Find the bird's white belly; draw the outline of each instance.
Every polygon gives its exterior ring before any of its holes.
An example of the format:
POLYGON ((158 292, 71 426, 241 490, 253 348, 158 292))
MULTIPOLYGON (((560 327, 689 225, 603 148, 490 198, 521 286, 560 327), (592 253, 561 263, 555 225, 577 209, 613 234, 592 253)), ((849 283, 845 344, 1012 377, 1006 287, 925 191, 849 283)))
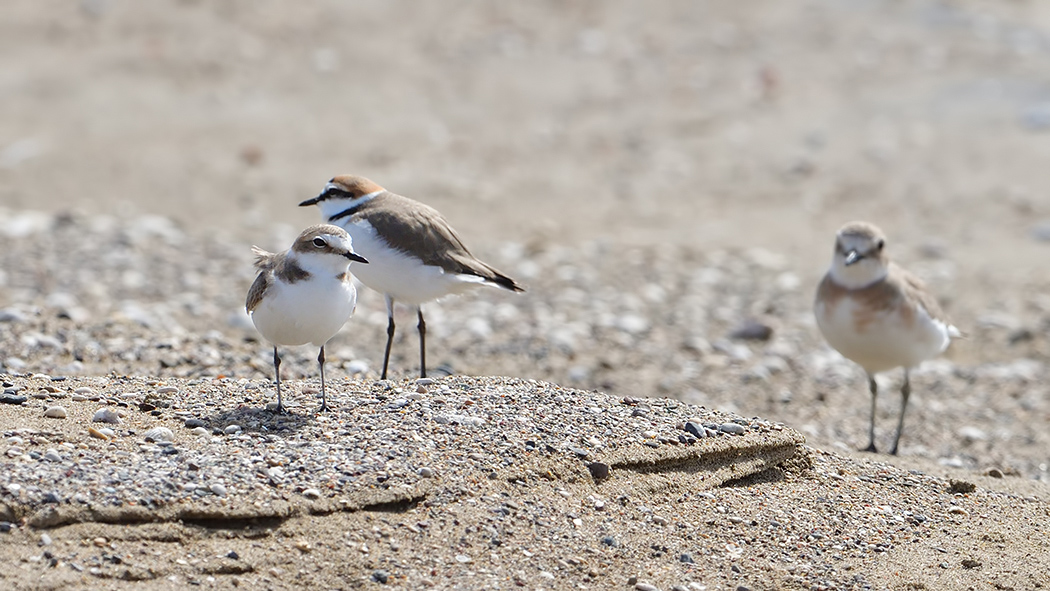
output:
POLYGON ((267 292, 263 300, 251 314, 253 322, 264 338, 276 345, 293 346, 311 343, 320 347, 333 337, 351 316, 356 304, 356 291, 351 282, 340 282, 333 279, 329 281, 301 281, 291 284, 276 282, 267 292))
POLYGON ((473 275, 447 273, 440 267, 424 264, 418 259, 394 249, 377 235, 373 227, 366 220, 354 223, 348 222, 343 226, 351 236, 354 250, 368 260, 368 264, 354 266, 354 274, 363 284, 372 289, 391 296, 394 300, 410 305, 418 305, 447 295, 459 293, 484 282, 481 278, 473 275))
POLYGON ((910 368, 943 352, 950 342, 948 326, 931 318, 922 308, 916 308, 913 319, 909 323, 898 309, 887 311, 873 318, 869 323, 857 324, 856 302, 849 298, 844 298, 831 308, 818 302, 815 314, 819 327, 829 344, 844 356, 859 364, 871 374, 899 367, 910 368))

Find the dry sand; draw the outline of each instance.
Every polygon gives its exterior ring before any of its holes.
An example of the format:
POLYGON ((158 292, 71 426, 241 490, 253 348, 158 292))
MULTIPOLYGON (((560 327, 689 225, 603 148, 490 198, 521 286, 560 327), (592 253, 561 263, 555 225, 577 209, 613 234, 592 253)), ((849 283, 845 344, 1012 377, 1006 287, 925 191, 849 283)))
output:
MULTIPOLYGON (((5 4, 0 21, 0 376, 28 401, 0 407, 0 503, 15 528, 0 535, 0 582, 13 588, 358 587, 446 588, 738 589, 1029 589, 1050 585, 1047 524, 1050 520, 1050 340, 1050 201, 1044 195, 1050 145, 1050 7, 1037 2, 822 0, 803 2, 420 3, 130 2, 91 0, 60 7, 20 0, 5 4), (159 460, 223 450, 238 434, 193 438, 176 409, 205 408, 206 431, 246 417, 269 426, 263 406, 272 394, 268 353, 239 310, 251 278, 249 245, 279 250, 317 214, 294 206, 345 171, 357 173, 443 210, 478 255, 528 284, 522 297, 489 290, 427 307, 431 360, 458 375, 501 375, 469 382, 479 401, 512 383, 538 395, 566 387, 534 407, 538 413, 578 413, 558 424, 588 425, 586 398, 613 414, 643 403, 648 414, 622 418, 638 441, 596 432, 549 442, 554 452, 498 440, 442 450, 459 456, 433 468, 426 493, 369 504, 320 487, 324 471, 301 470, 265 491, 277 510, 257 508, 234 484, 215 478, 126 525, 107 502, 79 502, 63 489, 159 460), (852 452, 865 443, 868 398, 860 371, 828 350, 814 328, 809 306, 837 226, 864 218, 888 231, 890 254, 927 280, 968 338, 918 372, 900 458, 852 452), (681 420, 659 415, 674 404, 687 414, 715 408, 748 423, 779 424, 807 439, 780 468, 740 461, 749 477, 728 482, 674 461, 654 473, 615 467, 609 480, 595 483, 584 466, 616 446, 672 456, 703 448, 678 442, 681 420), (91 416, 101 405, 123 410, 126 422, 108 443, 87 434, 91 416), (774 329, 769 341, 730 339, 732 331, 755 320, 774 329), (171 428, 178 454, 143 439, 157 426, 171 428), (515 464, 552 462, 532 478, 510 478, 515 464), (78 517, 49 522, 39 512, 51 505, 78 517), (207 505, 238 508, 195 520, 188 515, 207 505), (494 467, 469 456, 491 452, 512 460, 494 467), (66 406, 67 419, 44 419, 51 405, 66 406), (334 495, 321 511, 310 488, 334 495), (100 473, 92 453, 114 462, 100 473)), ((394 362, 400 382, 375 384, 386 320, 380 296, 364 290, 357 315, 329 348, 333 391, 343 401, 412 395, 416 345, 410 314, 400 315, 394 362)), ((288 351, 286 369, 298 406, 286 430, 249 444, 325 452, 358 437, 357 404, 330 418, 314 415, 315 351, 288 351)), ((394 422, 369 442, 404 436, 402 444, 358 458, 375 463, 391 452, 418 453, 434 430, 473 428, 458 422, 436 423, 424 413, 417 426, 394 422)), ((897 409, 898 374, 886 374, 878 416, 878 441, 885 448, 897 409)), ((485 421, 523 428, 495 405, 485 421)), ((379 482, 383 470, 370 463, 356 478, 379 482)))

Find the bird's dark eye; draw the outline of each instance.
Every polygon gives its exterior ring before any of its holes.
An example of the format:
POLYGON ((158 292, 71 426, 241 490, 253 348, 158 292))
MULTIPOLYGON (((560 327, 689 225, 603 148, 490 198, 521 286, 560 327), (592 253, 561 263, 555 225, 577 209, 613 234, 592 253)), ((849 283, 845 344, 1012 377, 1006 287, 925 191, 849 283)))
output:
POLYGON ((880 239, 877 243, 876 248, 877 246, 877 250, 881 251, 883 249, 884 245, 884 240, 880 239))
POLYGON ((322 238, 318 237, 313 239, 313 245, 318 248, 322 248, 326 246, 327 245, 326 241, 322 238))

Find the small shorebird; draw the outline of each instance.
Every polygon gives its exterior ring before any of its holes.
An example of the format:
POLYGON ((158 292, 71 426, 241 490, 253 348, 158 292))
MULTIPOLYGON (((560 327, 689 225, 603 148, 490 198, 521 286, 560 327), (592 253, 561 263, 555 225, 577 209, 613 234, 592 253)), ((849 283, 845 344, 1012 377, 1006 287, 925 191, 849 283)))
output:
POLYGON ((421 304, 447 295, 460 293, 474 286, 490 285, 516 292, 525 291, 519 283, 473 256, 450 225, 438 211, 422 203, 390 192, 366 178, 342 174, 331 179, 318 196, 301 202, 300 206, 319 205, 324 221, 340 225, 351 235, 357 250, 372 263, 355 273, 363 284, 385 295, 388 316, 387 339, 381 377, 386 380, 394 331, 394 304, 398 301, 416 308, 420 343, 420 377, 426 377, 425 324, 421 304))
POLYGON ((366 259, 355 252, 349 235, 341 227, 330 225, 315 225, 303 231, 289 250, 273 254, 253 246, 256 257, 254 265, 260 271, 247 295, 245 307, 258 331, 274 345, 274 363, 277 393, 277 412, 284 412, 281 393, 279 346, 296 346, 311 343, 321 348, 317 358, 320 369, 322 400, 321 412, 327 411, 324 371, 324 347, 352 315, 356 304, 356 292, 349 269, 350 262, 369 263, 366 259))
POLYGON ((877 452, 874 440, 877 387, 874 374, 898 367, 904 367, 904 381, 901 388, 902 402, 896 435, 890 454, 897 454, 910 391, 909 370, 946 350, 952 338, 962 335, 947 319, 934 297, 920 280, 889 260, 885 252, 885 236, 876 226, 863 222, 845 224, 837 233, 832 264, 818 288, 814 309, 818 326, 829 344, 844 356, 860 365, 867 374, 871 396, 871 420, 869 428, 869 444, 864 451, 877 452))

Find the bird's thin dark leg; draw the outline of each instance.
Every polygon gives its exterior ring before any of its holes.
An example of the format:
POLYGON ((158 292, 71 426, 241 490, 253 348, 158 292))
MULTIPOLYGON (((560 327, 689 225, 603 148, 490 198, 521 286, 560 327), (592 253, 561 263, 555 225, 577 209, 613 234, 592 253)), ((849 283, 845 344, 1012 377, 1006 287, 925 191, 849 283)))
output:
POLYGON ((421 306, 417 307, 418 321, 418 327, 420 342, 420 378, 426 378, 426 368, 425 353, 426 349, 425 342, 426 326, 422 312, 421 306))
POLYGON ((275 369, 275 373, 277 396, 277 406, 276 413, 284 413, 284 408, 282 403, 281 390, 280 371, 281 359, 276 346, 274 346, 274 353, 273 360, 275 369))
POLYGON ((873 375, 868 373, 869 388, 871 395, 871 411, 869 427, 869 445, 862 451, 877 453, 877 449, 875 445, 875 425, 876 403, 878 386, 873 375))
POLYGON ((395 332, 394 311, 394 300, 388 295, 386 299, 388 314, 388 318, 387 335, 388 339, 386 344, 381 379, 383 380, 387 379, 388 368, 393 338, 395 332))
POLYGON ((904 375, 904 381, 901 388, 902 401, 896 436, 890 453, 897 456, 899 442, 903 428, 905 414, 911 392, 909 371, 905 368, 904 375))
POLYGON ((317 360, 320 368, 322 404, 318 412, 325 412, 329 410, 326 401, 326 392, 324 368, 325 360, 324 346, 321 346, 317 360))

